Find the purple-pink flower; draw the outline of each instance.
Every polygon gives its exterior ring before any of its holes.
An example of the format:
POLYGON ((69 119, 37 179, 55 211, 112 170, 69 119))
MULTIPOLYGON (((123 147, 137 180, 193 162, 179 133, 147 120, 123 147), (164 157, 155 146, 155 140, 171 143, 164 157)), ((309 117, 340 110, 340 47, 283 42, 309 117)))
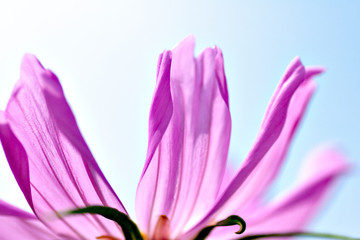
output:
MULTIPOLYGON (((300 172, 299 180, 292 189, 273 201, 265 201, 264 195, 276 176, 283 162, 295 131, 304 113, 315 88, 313 77, 322 72, 322 68, 305 68, 297 57, 292 61, 281 80, 271 100, 254 144, 238 171, 226 166, 231 128, 228 93, 222 54, 218 47, 205 49, 198 57, 194 57, 194 37, 188 37, 172 50, 163 52, 159 57, 156 87, 150 112, 148 150, 136 197, 136 223, 146 239, 193 239, 201 229, 234 214, 242 217, 248 223, 244 235, 263 233, 298 231, 303 229, 318 209, 332 184, 347 167, 344 157, 334 149, 321 150, 308 159, 300 172)), ((61 213, 65 211, 95 205, 109 206, 127 214, 125 208, 103 175, 81 134, 58 79, 50 70, 44 69, 35 56, 26 55, 22 62, 20 79, 17 83, 6 108, 0 115, 0 138, 11 169, 33 212, 28 213, 0 200, 0 239, 124 239, 121 230, 116 223, 97 215, 76 215, 64 217, 61 213)), ((229 239, 239 237, 234 234, 238 226, 216 228, 209 237, 217 239, 229 239)))

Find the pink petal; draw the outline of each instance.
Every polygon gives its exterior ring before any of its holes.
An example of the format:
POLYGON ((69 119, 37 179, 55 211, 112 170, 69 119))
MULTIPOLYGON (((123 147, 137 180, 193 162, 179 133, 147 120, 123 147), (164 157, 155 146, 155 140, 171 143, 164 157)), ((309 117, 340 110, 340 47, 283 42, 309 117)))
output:
MULTIPOLYGON (((270 203, 266 205, 249 215, 244 217, 247 223, 247 229, 243 235, 276 233, 298 231, 303 231, 306 226, 318 211, 329 192, 340 175, 344 173, 348 167, 344 156, 334 149, 319 149, 311 156, 303 166, 300 172, 298 182, 289 191, 270 203)), ((220 236, 227 238, 234 237, 234 229, 223 229, 214 233, 213 237, 220 236)))
POLYGON ((177 235, 181 229, 199 220, 213 204, 217 195, 225 167, 230 137, 231 122, 228 104, 228 96, 222 54, 219 48, 206 48, 199 57, 194 58, 194 37, 188 37, 173 50, 171 64, 169 55, 163 55, 158 76, 158 85, 155 93, 149 120, 150 130, 148 154, 143 174, 139 184, 136 199, 137 216, 141 228, 150 234, 160 215, 165 215, 171 220, 171 232, 173 237, 177 235), (160 115, 165 117, 159 118, 160 115))
MULTIPOLYGON (((136 196, 136 205, 137 223, 143 231, 148 231, 150 218, 151 218, 153 203, 155 197, 158 174, 157 167, 157 161, 152 161, 157 147, 159 144, 166 130, 172 116, 173 110, 170 88, 170 78, 171 56, 171 52, 164 52, 159 58, 157 80, 157 84, 150 112, 149 126, 149 130, 148 153, 142 175, 139 184, 136 196)), ((176 169, 172 169, 168 171, 173 171, 176 169)), ((167 177, 171 177, 171 175, 167 177)))
POLYGON ((122 236, 116 224, 108 224, 108 220, 103 220, 97 217, 84 216, 78 216, 59 219, 58 213, 67 210, 90 205, 104 205, 114 207, 125 213, 124 208, 100 170, 82 136, 78 128, 73 114, 64 96, 62 88, 57 78, 51 71, 44 69, 34 56, 26 55, 23 60, 20 79, 16 86, 5 111, 1 117, 0 136, 7 158, 17 181, 31 207, 40 220, 57 233, 71 237, 86 238, 102 235, 111 235, 122 236))
POLYGON ((281 81, 279 88, 276 92, 271 102, 264 119, 258 136, 252 148, 239 171, 229 185, 220 196, 217 201, 200 222, 184 235, 184 239, 197 232, 205 225, 214 218, 215 215, 242 186, 250 175, 254 172, 256 173, 258 164, 262 161, 271 148, 278 139, 284 127, 288 113, 293 111, 289 107, 291 99, 298 88, 303 84, 306 79, 306 73, 304 67, 297 57, 290 65, 285 75, 285 79, 281 81))
POLYGON ((29 240, 48 239, 56 239, 56 236, 51 233, 34 215, 26 212, 22 210, 8 204, 0 200, 0 239, 25 239, 29 240))
MULTIPOLYGON (((306 70, 306 80, 299 86, 291 100, 285 123, 280 135, 258 165, 246 181, 236 192, 232 197, 233 201, 229 201, 219 212, 219 218, 225 218, 234 213, 235 210, 243 209, 242 213, 252 211, 253 207, 250 206, 257 203, 257 201, 262 200, 262 196, 265 194, 267 189, 275 178, 282 165, 294 134, 307 108, 308 104, 315 89, 315 83, 311 78, 316 74, 322 73, 320 68, 310 68, 306 70)), ((282 79, 281 83, 287 82, 282 79)), ((274 93, 277 95, 279 90, 274 93)))

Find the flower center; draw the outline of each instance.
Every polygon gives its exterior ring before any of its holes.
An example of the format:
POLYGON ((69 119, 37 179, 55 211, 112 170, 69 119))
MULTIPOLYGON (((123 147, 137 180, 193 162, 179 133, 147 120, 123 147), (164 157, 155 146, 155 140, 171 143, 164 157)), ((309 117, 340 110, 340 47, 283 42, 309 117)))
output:
POLYGON ((103 235, 96 237, 96 239, 105 240, 119 240, 121 239, 111 236, 106 235, 103 235))
POLYGON ((167 216, 165 215, 164 215, 159 216, 159 217, 155 227, 153 235, 151 239, 162 240, 168 240, 170 237, 170 222, 167 216))

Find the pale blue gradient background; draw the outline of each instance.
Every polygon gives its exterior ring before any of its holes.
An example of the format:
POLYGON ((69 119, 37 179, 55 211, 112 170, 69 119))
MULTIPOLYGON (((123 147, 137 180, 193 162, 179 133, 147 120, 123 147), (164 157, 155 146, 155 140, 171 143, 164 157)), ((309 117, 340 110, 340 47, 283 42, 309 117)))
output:
MULTIPOLYGON (((130 213, 134 213, 134 195, 146 153, 148 112, 155 81, 155 72, 158 54, 166 48, 170 49, 188 34, 194 34, 197 40, 197 53, 207 46, 218 45, 223 50, 230 97, 233 127, 229 158, 239 164, 249 149, 256 134, 268 101, 287 65, 293 57, 300 56, 305 65, 321 65, 327 67, 327 72, 317 79, 319 87, 292 147, 284 170, 274 189, 274 193, 288 186, 300 165, 302 159, 312 148, 324 143, 332 142, 338 144, 348 156, 353 166, 351 172, 343 178, 329 201, 309 229, 360 237, 360 167, 360 126, 360 79, 358 70, 360 66, 360 1, 268 1, 264 3, 256 1, 68 1, 1 1, 0 6, 0 108, 4 108, 19 74, 20 61, 25 52, 35 53, 45 66, 53 70, 60 78, 69 101, 74 111, 81 129, 98 162, 130 213)), ((18 206, 29 209, 1 152, 0 165, 0 197, 18 206)))

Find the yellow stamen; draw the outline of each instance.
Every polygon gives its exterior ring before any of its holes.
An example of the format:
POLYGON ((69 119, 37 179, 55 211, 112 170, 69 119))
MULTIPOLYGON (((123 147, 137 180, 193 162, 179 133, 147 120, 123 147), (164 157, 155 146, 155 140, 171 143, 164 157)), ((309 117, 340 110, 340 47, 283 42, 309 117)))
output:
POLYGON ((96 239, 109 240, 121 240, 121 239, 111 236, 106 235, 103 235, 96 237, 96 239))

